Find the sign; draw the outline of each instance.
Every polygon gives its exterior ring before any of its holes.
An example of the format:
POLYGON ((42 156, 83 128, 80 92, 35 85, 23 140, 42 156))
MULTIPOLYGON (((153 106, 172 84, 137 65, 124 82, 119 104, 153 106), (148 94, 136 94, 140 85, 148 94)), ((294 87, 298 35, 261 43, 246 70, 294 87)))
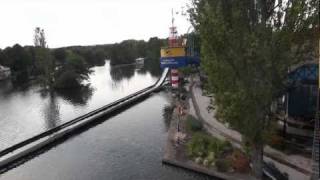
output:
POLYGON ((160 50, 161 56, 162 58, 171 57, 179 57, 186 56, 185 47, 168 47, 164 48, 161 48, 161 52, 160 50))
POLYGON ((195 65, 199 66, 200 64, 200 59, 198 57, 182 56, 180 57, 161 57, 160 60, 160 67, 163 68, 178 68, 185 67, 189 65, 195 65))

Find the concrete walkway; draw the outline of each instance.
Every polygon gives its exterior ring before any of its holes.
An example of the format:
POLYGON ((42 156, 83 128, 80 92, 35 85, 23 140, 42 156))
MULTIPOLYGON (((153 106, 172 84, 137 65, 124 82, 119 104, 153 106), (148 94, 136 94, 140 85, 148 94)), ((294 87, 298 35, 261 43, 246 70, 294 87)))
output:
MULTIPOLYGON (((221 138, 223 137, 229 140, 234 144, 240 145, 242 138, 241 134, 234 130, 228 128, 228 125, 220 122, 215 118, 215 110, 213 109, 209 110, 207 109, 210 104, 211 98, 203 95, 202 89, 200 87, 200 81, 198 77, 193 77, 193 82, 191 87, 193 99, 193 103, 194 109, 190 109, 190 112, 198 117, 198 118, 203 120, 207 129, 212 135, 217 136, 221 138)), ((298 155, 287 155, 283 153, 268 146, 266 146, 264 150, 265 154, 264 159, 266 161, 272 161, 279 170, 283 172, 288 172, 290 180, 306 180, 310 179, 311 167, 311 159, 306 158, 298 155)))

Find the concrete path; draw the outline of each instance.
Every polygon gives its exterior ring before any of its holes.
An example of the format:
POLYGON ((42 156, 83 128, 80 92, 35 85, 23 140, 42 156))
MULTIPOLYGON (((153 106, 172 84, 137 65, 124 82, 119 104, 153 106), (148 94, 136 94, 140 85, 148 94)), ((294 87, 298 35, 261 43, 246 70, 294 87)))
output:
MULTIPOLYGON (((215 110, 211 108, 208 112, 208 107, 210 104, 211 98, 203 95, 202 89, 200 87, 200 81, 198 77, 193 77, 192 90, 193 95, 195 103, 191 102, 194 106, 194 107, 190 112, 195 115, 199 118, 203 120, 209 132, 213 135, 220 137, 222 136, 227 139, 233 141, 233 144, 237 144, 240 145, 242 139, 241 134, 234 130, 228 128, 228 125, 220 122, 215 118, 215 110)), ((310 179, 311 167, 311 159, 306 158, 298 155, 287 155, 283 153, 268 146, 264 148, 265 154, 264 160, 268 162, 269 161, 273 162, 280 171, 289 173, 289 179, 295 180, 299 180, 310 179)))

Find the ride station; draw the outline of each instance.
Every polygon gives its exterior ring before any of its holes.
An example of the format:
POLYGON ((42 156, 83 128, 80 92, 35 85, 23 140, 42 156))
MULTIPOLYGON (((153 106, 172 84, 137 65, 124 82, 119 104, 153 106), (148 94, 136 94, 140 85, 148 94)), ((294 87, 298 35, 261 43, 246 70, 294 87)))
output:
POLYGON ((178 35, 177 28, 174 24, 174 20, 173 13, 172 14, 172 26, 170 27, 170 31, 168 41, 168 47, 162 47, 160 53, 161 54, 160 61, 160 67, 163 69, 168 68, 171 70, 170 77, 172 88, 176 88, 175 89, 179 87, 179 68, 186 67, 190 65, 200 66, 200 58, 194 53, 194 49, 192 45, 193 43, 194 45, 193 39, 187 34, 185 38, 179 37, 178 35))

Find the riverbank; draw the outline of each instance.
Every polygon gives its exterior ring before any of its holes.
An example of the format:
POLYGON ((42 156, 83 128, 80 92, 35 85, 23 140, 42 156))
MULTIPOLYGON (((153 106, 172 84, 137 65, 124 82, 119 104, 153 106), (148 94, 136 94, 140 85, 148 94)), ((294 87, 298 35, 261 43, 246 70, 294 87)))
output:
MULTIPOLYGON (((187 156, 187 143, 190 139, 190 134, 185 130, 184 125, 187 115, 192 115, 202 122, 206 132, 212 136, 222 140, 227 140, 235 147, 241 149, 242 136, 238 132, 229 128, 227 124, 223 124, 214 118, 215 110, 211 106, 212 97, 204 95, 200 86, 200 79, 196 76, 188 79, 191 83, 187 84, 185 88, 189 90, 187 99, 180 104, 175 101, 172 104, 176 107, 182 106, 184 110, 184 115, 179 116, 179 108, 175 108, 170 125, 167 142, 166 143, 165 153, 163 159, 163 163, 168 164, 190 170, 218 178, 225 179, 247 179, 254 178, 249 175, 228 173, 221 173, 215 170, 196 163, 187 156), (179 137, 184 139, 180 140, 180 144, 175 143, 179 137), (179 132, 176 130, 179 125, 179 132)), ((270 147, 271 146, 266 146, 264 150, 265 154, 264 158, 264 162, 273 164, 280 172, 288 174, 290 180, 306 180, 310 178, 311 166, 311 160, 303 156, 297 155, 299 154, 288 155, 270 147)))
MULTIPOLYGON (((231 168, 225 172, 219 172, 217 169, 216 162, 212 162, 212 164, 206 166, 201 163, 195 161, 198 161, 190 158, 188 154, 188 143, 190 143, 193 136, 196 136, 196 133, 193 133, 188 130, 187 120, 194 108, 192 103, 190 103, 191 97, 190 91, 188 93, 181 96, 187 97, 179 100, 175 98, 172 103, 175 107, 173 113, 168 131, 168 137, 166 143, 164 156, 162 160, 163 163, 199 173, 204 174, 212 178, 219 179, 228 179, 233 180, 240 179, 247 180, 256 179, 249 173, 240 173, 236 172, 231 168)), ((190 87, 194 84, 191 82, 190 87)), ((202 162, 205 163, 206 159, 202 162)))

